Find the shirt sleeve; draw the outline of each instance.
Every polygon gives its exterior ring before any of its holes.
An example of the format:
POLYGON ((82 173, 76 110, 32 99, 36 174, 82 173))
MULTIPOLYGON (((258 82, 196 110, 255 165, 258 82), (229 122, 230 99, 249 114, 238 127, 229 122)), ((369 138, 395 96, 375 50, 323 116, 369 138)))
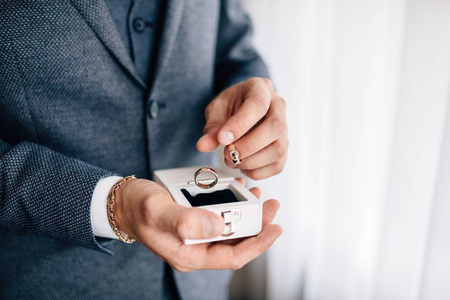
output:
POLYGON ((94 190, 91 201, 90 214, 92 229, 95 236, 113 239, 118 239, 118 238, 112 229, 109 223, 107 215, 107 210, 106 206, 108 193, 111 188, 118 180, 123 178, 119 176, 108 176, 110 177, 103 178, 99 180, 94 190))
POLYGON ((103 178, 119 175, 62 154, 44 146, 26 141, 11 145, 0 138, 0 199, 0 227, 4 227, 54 238, 105 252, 110 253, 101 239, 96 239, 92 229, 90 213, 91 200, 97 183, 103 178))

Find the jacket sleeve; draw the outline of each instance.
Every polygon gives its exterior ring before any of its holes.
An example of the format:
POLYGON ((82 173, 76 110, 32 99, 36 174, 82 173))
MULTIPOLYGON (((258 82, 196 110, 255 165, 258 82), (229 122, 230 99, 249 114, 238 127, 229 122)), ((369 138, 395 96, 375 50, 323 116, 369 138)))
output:
POLYGON ((252 44, 252 35, 253 29, 251 21, 242 8, 241 0, 223 0, 221 4, 216 53, 215 88, 217 93, 232 85, 248 79, 252 77, 264 77, 269 78, 269 73, 267 68, 261 57, 252 44))
POLYGON ((108 252, 96 239, 93 234, 90 219, 90 206, 92 194, 99 179, 113 174, 78 160, 65 156, 50 149, 30 142, 21 142, 13 147, 0 138, 0 226, 34 233, 71 242, 83 246, 108 252))

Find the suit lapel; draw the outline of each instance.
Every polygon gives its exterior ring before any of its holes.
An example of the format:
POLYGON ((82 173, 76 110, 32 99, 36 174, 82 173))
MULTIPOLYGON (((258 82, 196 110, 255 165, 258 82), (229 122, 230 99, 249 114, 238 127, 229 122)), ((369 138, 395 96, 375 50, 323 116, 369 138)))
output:
POLYGON ((154 86, 156 87, 161 76, 162 71, 166 66, 172 50, 174 42, 175 42, 180 24, 184 10, 185 0, 168 0, 166 10, 161 38, 157 58, 155 69, 154 86))
POLYGON ((125 69, 142 88, 146 89, 146 85, 137 74, 135 67, 130 57, 116 28, 116 26, 110 15, 109 10, 104 1, 98 0, 70 0, 71 3, 85 19, 87 23, 92 29, 104 45, 125 69))

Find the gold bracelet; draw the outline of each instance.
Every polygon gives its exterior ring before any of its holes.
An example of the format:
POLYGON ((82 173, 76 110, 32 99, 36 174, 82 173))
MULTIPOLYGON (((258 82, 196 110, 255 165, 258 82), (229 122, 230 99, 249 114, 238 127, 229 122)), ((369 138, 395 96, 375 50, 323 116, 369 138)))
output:
POLYGON ((124 242, 130 244, 134 242, 135 240, 130 238, 127 234, 123 233, 119 228, 115 220, 114 209, 115 200, 116 196, 115 194, 122 184, 130 180, 136 179, 135 175, 131 175, 121 179, 116 182, 111 188, 108 194, 107 201, 107 214, 109 223, 112 229, 119 239, 124 242))

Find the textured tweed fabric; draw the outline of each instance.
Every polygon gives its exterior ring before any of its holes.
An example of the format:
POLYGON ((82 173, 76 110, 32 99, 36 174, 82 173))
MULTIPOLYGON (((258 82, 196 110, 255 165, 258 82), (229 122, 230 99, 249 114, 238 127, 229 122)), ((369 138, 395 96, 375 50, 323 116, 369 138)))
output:
MULTIPOLYGON (((153 86, 148 88, 139 77, 104 2, 99 0, 2 0, 0 6, 0 299, 32 298, 47 299, 162 299, 164 263, 153 253, 138 243, 127 245, 121 242, 95 238, 91 230, 89 208, 92 193, 99 178, 113 174, 126 175, 135 174, 139 177, 151 178, 152 170, 212 163, 212 155, 197 153, 195 143, 201 135, 204 123, 204 109, 215 93, 232 84, 254 76, 267 76, 266 68, 252 47, 249 39, 251 27, 238 2, 212 0, 204 1, 168 0, 153 86), (148 114, 149 108, 156 100, 159 114, 148 114)), ((200 271, 187 274, 175 272, 175 282, 182 299, 225 299, 230 273, 221 271, 200 271)))

